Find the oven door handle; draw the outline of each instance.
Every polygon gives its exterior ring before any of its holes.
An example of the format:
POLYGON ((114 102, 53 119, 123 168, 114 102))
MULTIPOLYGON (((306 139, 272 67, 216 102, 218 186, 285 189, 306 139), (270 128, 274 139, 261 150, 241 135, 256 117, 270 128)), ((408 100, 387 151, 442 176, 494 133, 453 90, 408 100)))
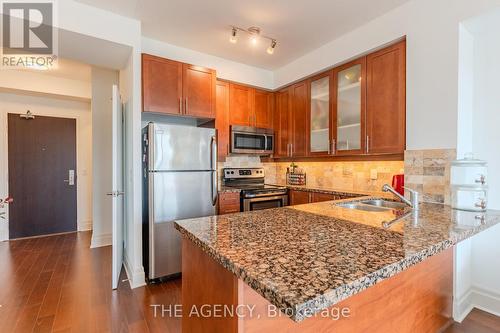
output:
POLYGON ((268 201, 273 200, 281 200, 282 204, 282 208, 288 205, 288 196, 286 195, 279 195, 277 196, 258 197, 252 198, 244 198, 242 207, 244 212, 252 210, 251 209, 251 203, 258 202, 268 201))
POLYGON ((257 202, 273 200, 281 200, 287 197, 285 196, 287 195, 279 195, 275 196, 268 196, 260 197, 244 198, 244 200, 251 202, 257 202))
POLYGON ((285 196, 286 194, 286 192, 267 192, 269 193, 255 194, 245 194, 245 195, 244 199, 249 198, 247 199, 260 198, 267 198, 272 197, 274 198, 278 196, 285 196))

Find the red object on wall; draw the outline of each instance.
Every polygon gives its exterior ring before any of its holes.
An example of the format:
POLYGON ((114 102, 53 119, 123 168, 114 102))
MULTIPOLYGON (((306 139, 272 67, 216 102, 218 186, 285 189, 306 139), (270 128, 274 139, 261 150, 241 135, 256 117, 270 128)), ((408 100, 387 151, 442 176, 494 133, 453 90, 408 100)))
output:
POLYGON ((396 174, 398 175, 394 175, 392 181, 392 187, 399 193, 404 196, 404 174, 396 174))

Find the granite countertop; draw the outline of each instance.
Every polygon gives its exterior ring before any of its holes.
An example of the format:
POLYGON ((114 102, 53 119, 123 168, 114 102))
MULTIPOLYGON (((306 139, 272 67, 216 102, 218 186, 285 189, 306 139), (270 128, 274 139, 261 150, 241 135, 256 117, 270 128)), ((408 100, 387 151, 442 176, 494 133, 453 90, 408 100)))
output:
MULTIPOLYGON (((180 232, 223 266, 245 282, 271 303, 282 309, 295 321, 300 321, 380 282, 442 251, 471 236, 500 222, 500 212, 490 211, 482 214, 452 210, 449 206, 423 203, 418 213, 404 210, 395 210, 377 213, 353 210, 339 206, 337 202, 323 202, 297 206, 177 221, 174 225, 180 232), (388 228, 381 227, 383 222, 391 221, 400 218, 388 228)), ((341 200, 357 202, 360 198, 341 200)))
POLYGON ((381 191, 362 191, 350 189, 340 188, 334 188, 321 186, 301 185, 277 184, 273 184, 271 185, 284 186, 293 190, 322 193, 333 194, 339 194, 349 196, 353 196, 353 197, 362 195, 367 196, 374 196, 388 198, 392 198, 392 194, 388 194, 381 191))
POLYGON ((218 191, 220 193, 240 193, 241 191, 241 189, 239 188, 231 187, 223 185, 220 185, 218 191))

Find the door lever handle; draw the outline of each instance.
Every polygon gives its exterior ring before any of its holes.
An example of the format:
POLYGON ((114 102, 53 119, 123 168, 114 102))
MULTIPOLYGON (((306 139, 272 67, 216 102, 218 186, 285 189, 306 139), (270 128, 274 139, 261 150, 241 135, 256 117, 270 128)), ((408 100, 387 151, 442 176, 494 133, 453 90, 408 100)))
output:
POLYGON ((106 193, 107 196, 117 197, 125 194, 124 193, 123 191, 113 191, 111 192, 106 193))

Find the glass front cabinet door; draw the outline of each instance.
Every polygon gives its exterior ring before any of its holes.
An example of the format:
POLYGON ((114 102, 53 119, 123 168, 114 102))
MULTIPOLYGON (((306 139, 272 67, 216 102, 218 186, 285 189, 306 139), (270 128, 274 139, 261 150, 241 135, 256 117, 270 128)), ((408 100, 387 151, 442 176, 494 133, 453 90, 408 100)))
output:
POLYGON ((364 135, 365 131, 365 119, 366 115, 365 108, 365 98, 366 92, 365 71, 365 58, 346 64, 334 70, 335 86, 335 99, 333 109, 334 127, 333 129, 335 141, 334 153, 337 155, 343 155, 360 154, 364 153, 366 139, 364 135))
POLYGON ((332 107, 331 90, 333 81, 332 72, 329 72, 318 77, 310 79, 310 94, 309 143, 309 155, 328 155, 331 153, 332 125, 332 120, 331 113, 332 107))

